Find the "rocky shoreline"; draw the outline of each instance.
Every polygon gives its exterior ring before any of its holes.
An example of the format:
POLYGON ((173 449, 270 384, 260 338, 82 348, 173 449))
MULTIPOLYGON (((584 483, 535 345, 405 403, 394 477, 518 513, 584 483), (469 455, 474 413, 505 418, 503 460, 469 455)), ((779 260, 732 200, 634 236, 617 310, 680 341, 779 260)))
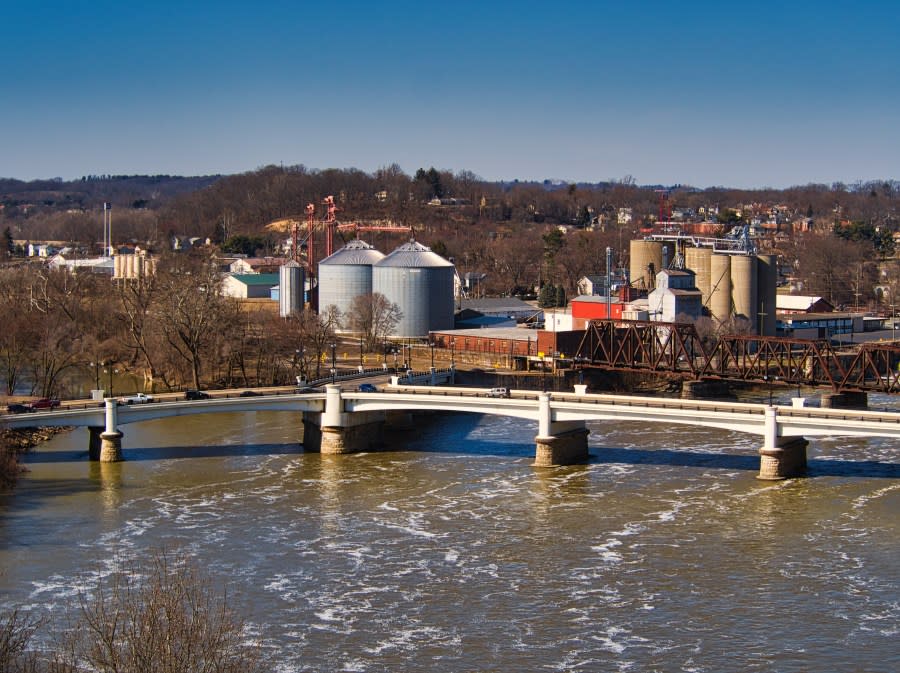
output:
POLYGON ((0 445, 4 445, 14 450, 18 453, 23 453, 61 433, 70 431, 72 427, 40 427, 38 428, 28 428, 0 429, 0 445))

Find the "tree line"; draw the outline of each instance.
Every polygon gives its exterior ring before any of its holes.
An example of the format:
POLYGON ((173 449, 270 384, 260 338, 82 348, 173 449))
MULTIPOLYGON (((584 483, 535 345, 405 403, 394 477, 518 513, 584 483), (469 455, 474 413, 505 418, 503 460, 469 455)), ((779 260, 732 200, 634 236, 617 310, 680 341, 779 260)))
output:
POLYGON ((155 390, 290 384, 300 378, 317 378, 329 370, 326 361, 342 327, 362 335, 365 349, 377 350, 402 316, 398 307, 379 295, 359 297, 345 316, 331 306, 318 313, 307 309, 283 319, 269 308, 243 303, 224 294, 220 264, 208 253, 162 255, 155 274, 139 280, 111 281, 108 276, 52 270, 39 265, 0 269, 0 380, 8 395, 25 392, 44 397, 71 397, 88 386, 104 389, 114 370, 143 378, 147 388, 155 390))

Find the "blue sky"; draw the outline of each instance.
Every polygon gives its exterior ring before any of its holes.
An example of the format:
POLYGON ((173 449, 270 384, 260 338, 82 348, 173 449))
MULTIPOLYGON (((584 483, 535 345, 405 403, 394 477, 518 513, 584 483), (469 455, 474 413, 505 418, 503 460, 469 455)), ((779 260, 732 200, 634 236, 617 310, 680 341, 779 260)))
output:
POLYGON ((357 168, 369 172, 396 162, 409 174, 420 167, 471 171, 486 179, 597 181, 632 175, 639 184, 756 187, 900 177, 900 2, 863 0, 855 2, 623 2, 270 2, 30 2, 6 3, 0 39, 0 176, 26 179, 104 174, 201 174, 246 172, 268 164, 303 164, 312 168, 357 168))

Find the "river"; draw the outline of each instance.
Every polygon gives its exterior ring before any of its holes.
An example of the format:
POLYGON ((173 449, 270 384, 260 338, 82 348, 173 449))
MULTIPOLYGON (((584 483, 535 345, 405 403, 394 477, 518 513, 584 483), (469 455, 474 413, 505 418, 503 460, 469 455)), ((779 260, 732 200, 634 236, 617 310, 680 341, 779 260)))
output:
POLYGON ((45 615, 73 602, 86 571, 164 548, 193 556, 218 581, 227 582, 229 599, 267 650, 273 671, 460 672, 467 671, 900 671, 900 573, 898 567, 900 472, 897 450, 888 440, 824 439, 811 441, 809 478, 773 483, 756 480, 758 438, 713 429, 634 424, 591 424, 590 464, 556 469, 532 468, 534 426, 519 420, 469 415, 431 416, 384 452, 332 457, 303 453, 287 414, 257 413, 172 418, 125 427, 123 464, 89 463, 86 430, 59 435, 28 457, 29 474, 0 503, 0 602, 45 615))

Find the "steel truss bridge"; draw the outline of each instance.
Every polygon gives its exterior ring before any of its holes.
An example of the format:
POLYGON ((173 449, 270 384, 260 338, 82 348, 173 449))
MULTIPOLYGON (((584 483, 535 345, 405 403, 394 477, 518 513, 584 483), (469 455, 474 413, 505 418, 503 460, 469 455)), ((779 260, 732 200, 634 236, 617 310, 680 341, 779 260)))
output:
POLYGON ((652 321, 594 320, 589 323, 575 356, 575 368, 580 369, 594 368, 651 373, 689 379, 729 379, 763 383, 814 386, 829 386, 836 392, 879 392, 900 394, 900 342, 872 342, 836 349, 828 341, 745 335, 723 335, 710 345, 702 341, 693 324, 652 321))

